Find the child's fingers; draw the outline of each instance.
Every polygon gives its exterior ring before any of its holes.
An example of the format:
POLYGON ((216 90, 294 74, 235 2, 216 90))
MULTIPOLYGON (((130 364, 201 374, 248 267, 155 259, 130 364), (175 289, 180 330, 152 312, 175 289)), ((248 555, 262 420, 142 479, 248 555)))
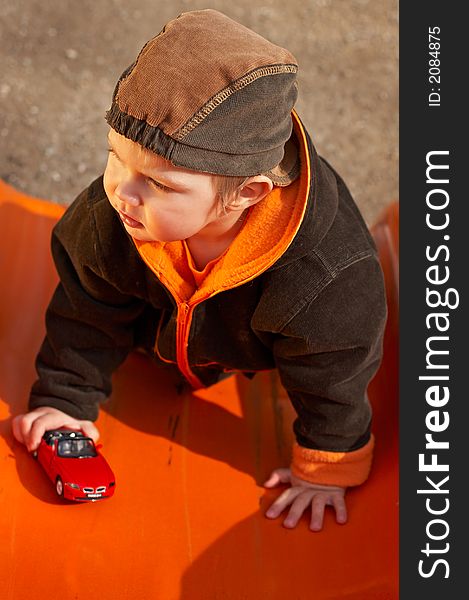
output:
POLYGON ((38 416, 32 424, 27 445, 29 451, 33 451, 36 450, 40 443, 42 437, 46 431, 63 427, 79 431, 81 426, 79 421, 57 410, 54 410, 38 416))
POLYGON ((263 486, 268 487, 272 487, 278 484, 280 480, 278 476, 274 474, 270 474, 272 475, 264 482, 263 486))
POLYGON ((290 483, 290 469, 286 468, 278 468, 273 471, 270 476, 268 480, 265 481, 263 485, 269 487, 273 487, 280 483, 290 483))
POLYGON ((323 524, 324 512, 327 501, 327 495, 322 493, 317 493, 314 497, 312 501, 312 512, 310 524, 310 529, 314 531, 321 531, 323 524))
POLYGON ((283 492, 270 507, 266 513, 266 516, 270 518, 275 518, 279 516, 287 506, 291 504, 299 494, 301 494, 304 490, 297 488, 289 488, 283 492))
POLYGON ((84 434, 91 438, 96 442, 100 436, 98 430, 91 421, 80 421, 58 410, 48 407, 43 407, 22 415, 15 416, 12 422, 13 435, 19 442, 26 445, 28 451, 32 451, 36 450, 40 443, 42 437, 47 430, 56 429, 64 427, 74 430, 83 430, 84 434))
POLYGON ((332 495, 332 503, 335 509, 336 515, 336 519, 337 523, 343 524, 347 522, 347 511, 344 496, 337 494, 332 495))
POLYGON ((58 420, 56 415, 47 415, 41 415, 36 418, 32 424, 30 429, 29 436, 25 439, 27 447, 30 452, 36 450, 40 443, 42 437, 47 430, 55 427, 54 422, 58 420))
POLYGON ((291 507, 287 517, 284 522, 284 526, 291 528, 295 527, 306 509, 310 506, 312 499, 312 492, 307 490, 306 490, 301 493, 298 496, 294 501, 291 507))
POLYGON ((24 439, 23 434, 21 428, 21 422, 24 416, 25 415, 18 415, 12 419, 12 431, 14 436, 17 441, 24 444, 24 439))
POLYGON ((99 432, 93 422, 89 421, 80 421, 80 425, 83 432, 86 436, 92 438, 95 443, 99 438, 99 432))
POLYGON ((15 422, 16 428, 18 435, 17 439, 21 442, 27 446, 30 442, 30 437, 31 429, 34 423, 42 414, 40 411, 33 411, 19 416, 15 422))

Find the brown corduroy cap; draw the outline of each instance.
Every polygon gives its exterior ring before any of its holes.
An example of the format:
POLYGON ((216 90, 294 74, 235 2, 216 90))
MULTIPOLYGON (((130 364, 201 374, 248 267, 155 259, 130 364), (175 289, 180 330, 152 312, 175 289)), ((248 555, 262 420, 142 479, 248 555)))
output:
POLYGON ((291 113, 297 97, 297 61, 288 50, 275 45, 256 33, 215 10, 207 9, 183 13, 166 25, 161 32, 144 46, 134 63, 123 72, 115 88, 111 108, 105 113, 108 124, 120 134, 161 156, 176 166, 221 175, 244 176, 266 174, 277 185, 286 186, 300 174, 296 139, 292 131, 291 113))

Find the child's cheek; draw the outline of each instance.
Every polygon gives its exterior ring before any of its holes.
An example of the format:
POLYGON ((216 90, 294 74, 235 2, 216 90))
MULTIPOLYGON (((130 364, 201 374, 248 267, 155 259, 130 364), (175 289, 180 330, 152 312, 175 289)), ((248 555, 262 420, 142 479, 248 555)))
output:
POLYGON ((104 172, 103 183, 104 189, 109 200, 111 201, 118 183, 117 179, 116 174, 111 166, 109 160, 104 172))
POLYGON ((108 197, 109 201, 111 199, 110 196, 109 178, 108 176, 107 167, 104 172, 103 181, 103 185, 105 192, 108 197))

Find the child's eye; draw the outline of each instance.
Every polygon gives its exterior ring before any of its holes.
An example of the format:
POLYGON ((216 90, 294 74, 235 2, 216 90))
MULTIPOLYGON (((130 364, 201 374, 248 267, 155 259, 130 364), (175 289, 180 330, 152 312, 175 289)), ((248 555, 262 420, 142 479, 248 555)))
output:
POLYGON ((169 188, 158 182, 150 178, 147 178, 147 182, 154 187, 163 191, 170 191, 170 188, 169 188))
POLYGON ((119 160, 119 159, 112 148, 107 148, 108 153, 119 160))
MULTIPOLYGON (((152 179, 147 177, 148 178, 145 178, 148 183, 154 187, 162 191, 172 191, 168 187, 152 179)), ((119 158, 112 148, 108 147, 107 149, 108 153, 114 157, 119 161, 121 160, 119 158)))

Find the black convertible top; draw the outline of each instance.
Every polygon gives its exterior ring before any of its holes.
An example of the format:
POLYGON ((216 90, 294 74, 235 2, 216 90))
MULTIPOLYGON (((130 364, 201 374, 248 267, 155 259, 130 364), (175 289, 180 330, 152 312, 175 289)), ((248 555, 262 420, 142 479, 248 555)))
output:
POLYGON ((44 433, 43 438, 48 445, 52 445, 56 439, 91 439, 83 434, 81 431, 74 431, 66 429, 60 429, 56 430, 49 430, 44 433))

